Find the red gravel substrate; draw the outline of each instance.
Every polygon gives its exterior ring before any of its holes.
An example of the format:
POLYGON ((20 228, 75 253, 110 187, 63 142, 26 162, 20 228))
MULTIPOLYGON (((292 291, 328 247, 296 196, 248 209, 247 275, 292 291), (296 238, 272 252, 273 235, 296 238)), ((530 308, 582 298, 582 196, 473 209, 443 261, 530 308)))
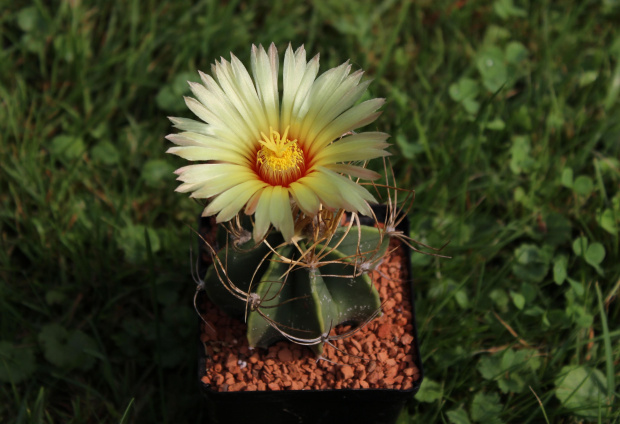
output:
MULTIPOLYGON (((383 315, 350 337, 333 342, 338 349, 325 345, 323 359, 318 360, 311 349, 286 341, 279 342, 267 349, 249 349, 246 337, 246 324, 225 315, 204 296, 203 317, 217 330, 216 335, 203 324, 200 339, 204 346, 206 357, 206 369, 201 381, 217 391, 296 390, 353 388, 358 389, 411 389, 420 374, 414 362, 412 314, 408 279, 405 266, 401 266, 405 253, 403 246, 393 239, 389 250, 399 246, 371 275, 383 302, 383 315)), ((351 326, 340 326, 331 331, 333 335, 351 330, 351 326)))

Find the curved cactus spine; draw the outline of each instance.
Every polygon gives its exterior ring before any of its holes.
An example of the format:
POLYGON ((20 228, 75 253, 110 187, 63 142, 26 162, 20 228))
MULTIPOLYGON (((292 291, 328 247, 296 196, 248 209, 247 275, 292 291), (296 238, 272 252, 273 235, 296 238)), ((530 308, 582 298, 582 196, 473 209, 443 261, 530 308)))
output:
MULTIPOLYGON (((408 234, 404 234, 397 229, 401 223, 411 210, 415 199, 415 190, 399 188, 396 183, 396 177, 394 173, 394 169, 388 165, 389 160, 383 159, 384 166, 385 184, 370 183, 376 189, 381 188, 386 189, 386 203, 388 207, 383 218, 383 226, 385 235, 389 237, 394 237, 413 251, 422 254, 444 258, 449 258, 451 257, 439 254, 449 243, 449 241, 439 248, 435 248, 412 238, 408 234), (405 199, 399 201, 398 197, 400 192, 405 194, 405 199), (431 251, 429 252, 415 247, 414 244, 431 251)), ((375 222, 380 222, 377 216, 373 215, 375 222)))

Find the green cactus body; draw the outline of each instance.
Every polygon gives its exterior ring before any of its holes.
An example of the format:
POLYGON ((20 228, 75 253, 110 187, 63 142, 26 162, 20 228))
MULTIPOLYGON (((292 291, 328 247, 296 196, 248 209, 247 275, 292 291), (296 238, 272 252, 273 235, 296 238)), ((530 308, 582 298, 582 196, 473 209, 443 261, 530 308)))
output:
MULTIPOLYGON (((254 247, 251 241, 242 246, 243 252, 231 247, 220 249, 217 260, 207 273, 205 280, 205 289, 210 299, 230 315, 242 318, 247 317, 247 337, 251 347, 267 347, 277 341, 285 338, 284 333, 293 338, 311 342, 305 343, 313 346, 318 353, 322 352, 324 340, 322 336, 329 333, 330 329, 342 323, 361 324, 378 312, 381 303, 379 295, 367 272, 375 267, 385 254, 389 241, 376 227, 353 227, 348 231, 343 227, 338 228, 328 243, 316 243, 310 248, 302 242, 298 244, 304 255, 293 245, 284 245, 277 248, 275 253, 264 243, 254 247), (249 307, 248 302, 233 295, 223 286, 230 281, 237 288, 247 294, 254 293, 254 297, 260 299, 259 304, 254 308, 249 307), (291 271, 289 261, 297 261, 291 271), (310 259, 319 256, 320 260, 314 262, 310 259)), ((276 244, 268 243, 275 248, 276 244)))

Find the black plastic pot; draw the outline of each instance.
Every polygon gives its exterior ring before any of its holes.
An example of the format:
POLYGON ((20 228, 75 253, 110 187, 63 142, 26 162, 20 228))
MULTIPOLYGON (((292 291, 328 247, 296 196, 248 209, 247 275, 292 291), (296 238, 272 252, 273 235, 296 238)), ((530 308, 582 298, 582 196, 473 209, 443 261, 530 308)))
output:
MULTIPOLYGON (((381 424, 391 424, 395 422, 404 406, 417 392, 423 379, 423 369, 419 349, 415 310, 415 300, 410 255, 406 255, 405 264, 410 283, 412 310, 413 337, 412 346, 414 361, 420 373, 419 379, 408 390, 376 389, 301 390, 234 392, 216 392, 200 381, 206 372, 206 359, 204 349, 200 344, 198 367, 198 381, 207 401, 207 414, 209 423, 259 424, 318 423, 324 424, 333 423, 343 424, 351 422, 381 424)), ((386 206, 377 204, 373 208, 379 222, 386 216, 386 206)), ((209 219, 202 218, 200 222, 200 231, 203 235, 213 227, 209 219)), ((406 216, 397 229, 409 235, 409 222, 406 216)), ((208 265, 204 260, 205 255, 201 255, 200 272, 203 276, 208 265)), ((374 225, 374 221, 368 217, 361 220, 362 225, 374 225)))

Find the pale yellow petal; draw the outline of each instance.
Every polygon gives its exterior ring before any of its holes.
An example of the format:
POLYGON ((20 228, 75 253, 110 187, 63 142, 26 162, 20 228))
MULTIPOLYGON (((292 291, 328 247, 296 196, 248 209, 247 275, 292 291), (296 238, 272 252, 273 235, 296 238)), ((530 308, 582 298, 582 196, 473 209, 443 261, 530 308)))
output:
POLYGON ((310 140, 314 140, 319 133, 324 129, 335 119, 342 113, 350 108, 365 92, 370 81, 357 85, 357 75, 361 77, 361 73, 355 73, 348 77, 329 100, 323 107, 317 116, 305 137, 310 140), (350 88, 351 84, 356 84, 350 88))
POLYGON ((202 134, 191 132, 184 132, 177 134, 171 134, 166 136, 167 139, 180 146, 199 146, 208 148, 225 150, 235 152, 250 161, 253 157, 253 149, 249 149, 248 146, 229 142, 225 137, 207 136, 202 134))
POLYGON ((221 164, 212 164, 192 165, 181 168, 175 172, 179 175, 178 180, 184 183, 176 190, 185 192, 192 191, 191 197, 200 198, 208 198, 218 194, 231 187, 242 182, 257 179, 255 173, 245 166, 229 164, 221 164))
POLYGON ((218 212, 216 222, 226 222, 233 218, 256 192, 264 188, 267 184, 261 181, 254 180, 250 181, 246 181, 233 187, 217 196, 208 206, 205 211, 207 216, 218 212))
POLYGON ((230 175, 221 175, 206 182, 198 189, 193 192, 190 197, 197 198, 210 198, 226 191, 239 184, 249 181, 257 181, 256 176, 247 172, 245 173, 241 173, 230 175))
POLYGON ((335 68, 329 70, 318 77, 314 83, 306 101, 308 105, 308 111, 305 113, 299 136, 303 140, 307 139, 307 135, 317 116, 334 93, 338 92, 338 88, 342 81, 350 72, 351 66, 347 61, 345 63, 335 68))
MULTIPOLYGON (((228 106, 229 109, 241 116, 250 132, 250 136, 249 140, 253 140, 260 137, 260 132, 259 123, 251 116, 243 115, 240 110, 237 109, 232 101, 215 80, 214 78, 209 75, 199 72, 202 80, 208 90, 222 103, 228 106)), ((255 90, 252 86, 250 89, 255 90)))
POLYGON ((359 211, 366 215, 370 214, 370 209, 367 202, 377 203, 376 202, 375 198, 363 187, 349 179, 328 169, 320 167, 318 172, 326 174, 329 179, 330 179, 340 192, 346 202, 354 207, 353 211, 359 211))
POLYGON ((202 182, 198 183, 183 183, 176 188, 175 190, 176 192, 185 193, 197 190, 198 189, 203 186, 202 182))
POLYGON ((234 130, 228 125, 222 122, 215 114, 196 99, 189 97, 185 97, 186 106, 197 116, 204 121, 211 124, 210 130, 212 134, 221 138, 232 144, 237 145, 239 149, 250 149, 252 146, 248 144, 247 136, 242 131, 234 130))
POLYGON ((283 91, 281 107, 281 124, 285 129, 290 123, 290 118, 295 96, 306 71, 306 53, 303 45, 296 50, 295 54, 290 43, 285 53, 283 69, 283 91))
POLYGON ((212 113, 212 117, 210 123, 222 127, 227 127, 242 140, 251 140, 256 133, 256 128, 252 124, 248 125, 246 121, 232 105, 230 102, 210 91, 202 85, 198 83, 190 82, 189 84, 192 92, 201 103, 212 113))
POLYGON ((390 156, 391 153, 382 149, 363 149, 352 149, 351 151, 341 152, 331 152, 329 155, 325 155, 320 158, 314 158, 310 166, 311 167, 315 165, 324 165, 330 163, 360 161, 365 161, 380 157, 390 156))
POLYGON ((372 99, 357 105, 342 114, 318 134, 315 139, 307 140, 310 156, 316 154, 323 148, 346 132, 353 130, 366 125, 374 121, 381 113, 374 112, 384 103, 385 99, 372 99))
POLYGON ((314 172, 298 180, 297 183, 301 184, 314 192, 324 206, 330 209, 337 209, 342 208, 346 210, 354 210, 354 206, 347 202, 341 194, 334 183, 325 173, 319 172, 314 172))
POLYGON ((260 198, 260 194, 263 192, 259 190, 250 198, 246 204, 246 207, 244 213, 249 216, 255 213, 258 202, 260 198))
POLYGON ((254 45, 252 46, 251 63, 252 72, 258 94, 263 106, 268 121, 268 125, 276 129, 279 128, 279 105, 278 82, 278 75, 279 63, 276 46, 273 42, 269 49, 269 56, 261 44, 258 48, 254 45))
POLYGON ((255 241, 261 240, 266 234, 270 224, 270 220, 269 209, 271 205, 271 199, 273 191, 273 186, 268 186, 263 189, 254 214, 255 218, 254 220, 253 237, 255 241))
POLYGON ((296 203, 305 214, 311 216, 316 215, 318 212, 320 203, 318 198, 312 190, 298 182, 293 182, 295 183, 290 184, 290 191, 296 203))
POLYGON ((374 132, 365 132, 351 135, 330 144, 320 151, 312 160, 310 165, 319 164, 368 160, 378 157, 391 155, 383 149, 391 145, 385 141, 389 135, 384 133, 374 132))
POLYGON ((243 65, 235 56, 231 54, 231 60, 232 64, 223 59, 215 64, 215 75, 217 80, 229 99, 242 116, 249 122, 253 122, 254 126, 260 131, 264 131, 268 127, 268 123, 258 97, 256 90, 246 69, 243 65))
POLYGON ((174 172, 179 175, 178 180, 185 182, 195 182, 206 181, 212 178, 221 176, 222 175, 229 175, 252 172, 245 166, 230 164, 203 164, 189 165, 178 169, 174 172))
POLYGON ((381 177, 379 173, 363 167, 345 164, 330 164, 323 166, 326 168, 342 174, 346 174, 351 176, 355 178, 359 178, 367 180, 375 180, 381 177))
POLYGON ((270 211, 271 217, 271 221, 275 228, 281 232, 286 241, 290 241, 294 235, 294 225, 289 197, 289 190, 280 186, 275 186, 272 193, 270 211))
POLYGON ((174 127, 180 129, 184 131, 194 132, 206 135, 211 135, 212 133, 208 124, 190 119, 177 117, 167 117, 172 122, 174 127))
POLYGON ((326 207, 334 209, 342 208, 348 211, 356 211, 368 214, 370 210, 367 201, 375 202, 374 198, 366 189, 350 180, 330 170, 320 167, 317 171, 297 181, 313 190, 326 207))
POLYGON ((193 98, 189 97, 184 97, 185 102, 188 108, 198 117, 205 122, 210 124, 214 121, 218 121, 216 117, 201 103, 197 100, 193 98))
POLYGON ((288 123, 283 122, 283 125, 290 125, 292 130, 296 125, 298 128, 303 119, 308 108, 303 106, 307 104, 308 94, 312 87, 319 69, 319 55, 317 54, 307 63, 305 72, 294 96, 294 99, 290 117, 288 119, 288 123))
POLYGON ((249 160, 243 156, 233 151, 199 146, 179 146, 169 148, 166 153, 174 154, 190 161, 223 161, 246 166, 249 164, 249 160))

